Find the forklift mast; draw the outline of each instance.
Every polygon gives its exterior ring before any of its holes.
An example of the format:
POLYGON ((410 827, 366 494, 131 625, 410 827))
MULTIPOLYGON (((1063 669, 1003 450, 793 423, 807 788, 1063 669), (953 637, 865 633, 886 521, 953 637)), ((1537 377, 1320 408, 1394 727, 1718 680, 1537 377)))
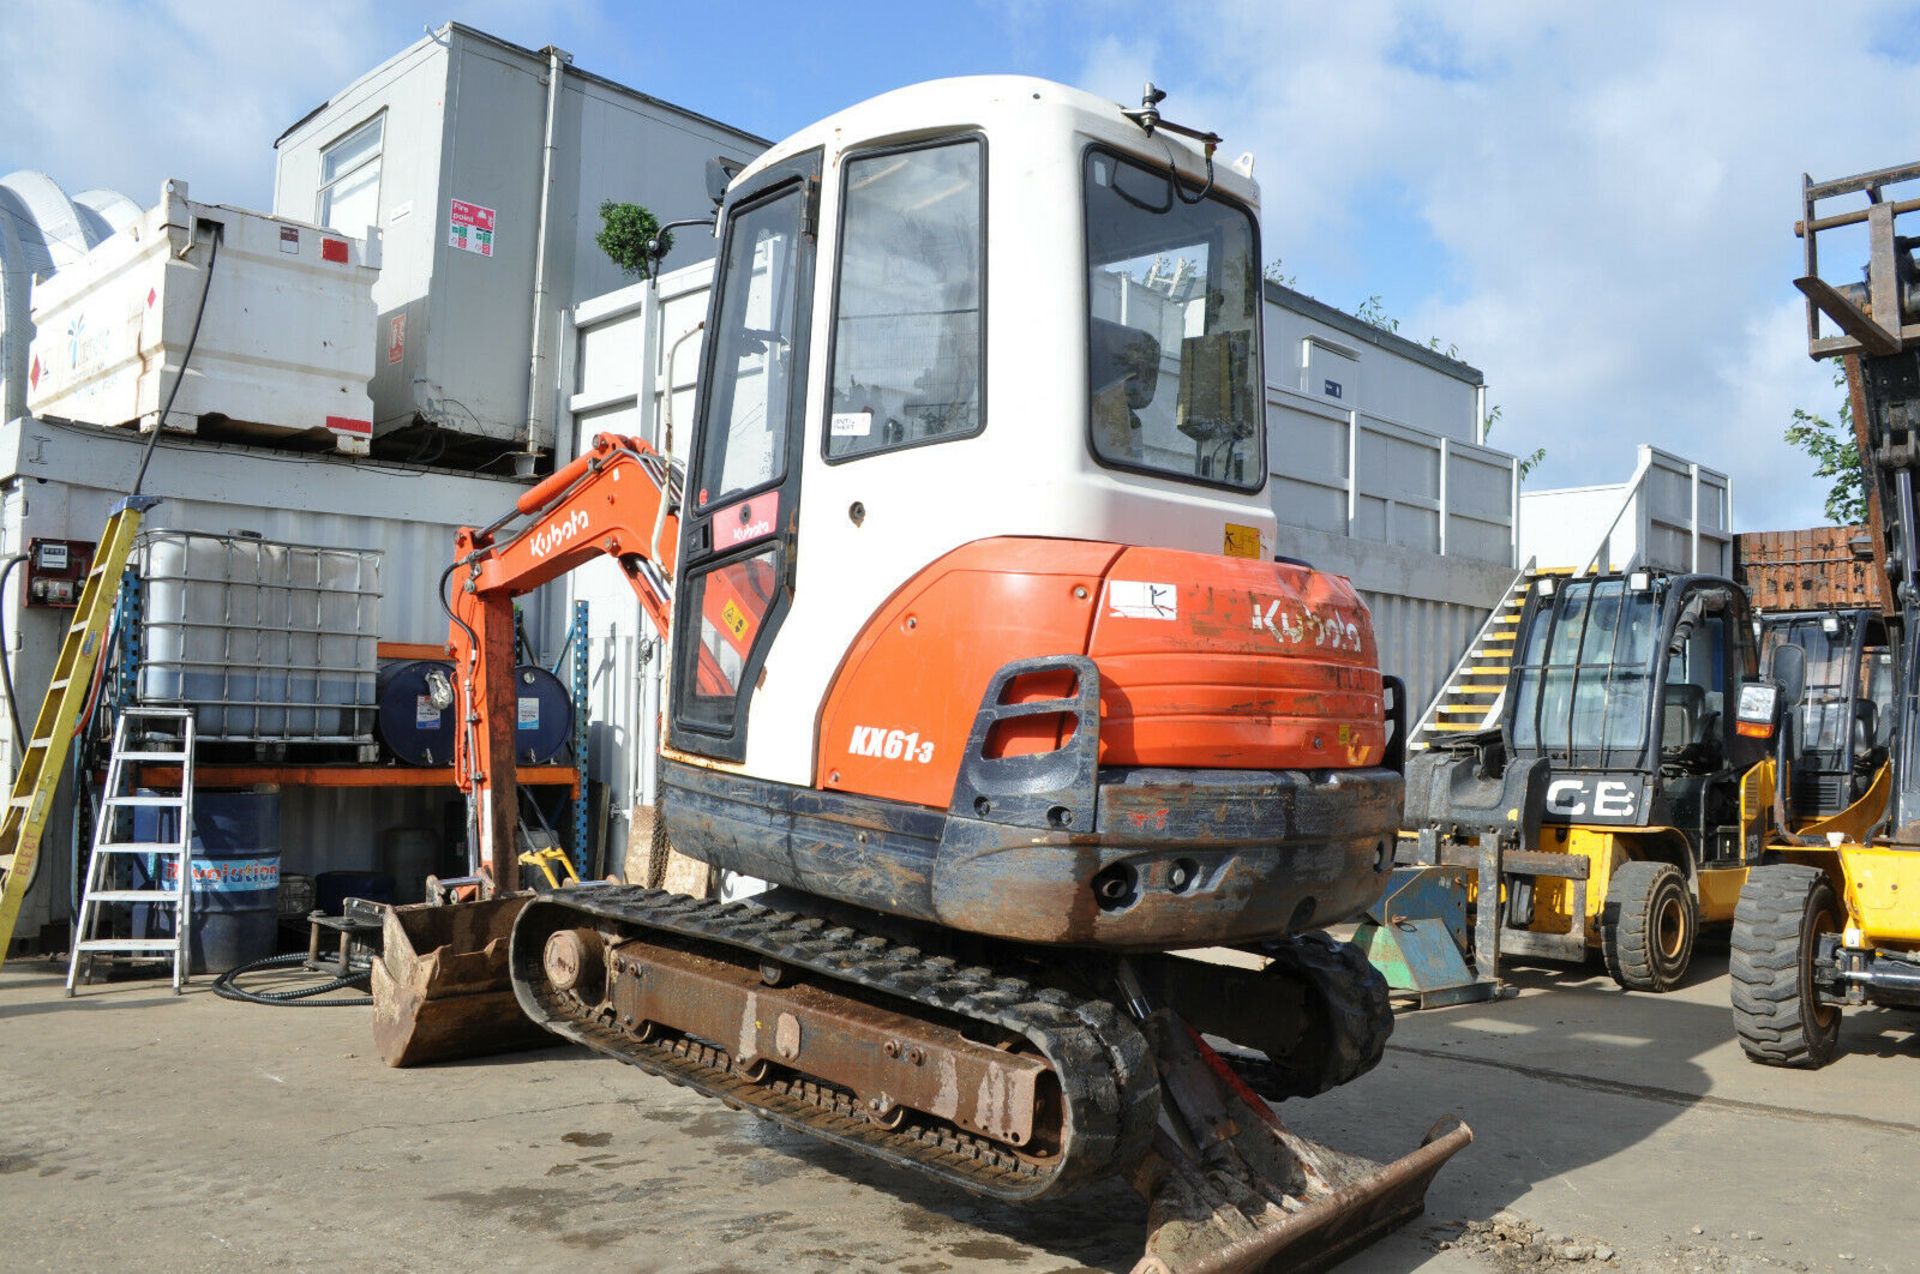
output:
POLYGON ((1802 217, 1795 228, 1804 245, 1804 272, 1794 283, 1806 297, 1809 352, 1814 358, 1840 358, 1845 369, 1853 425, 1864 471, 1874 562, 1886 576, 1885 603, 1899 672, 1890 725, 1893 777, 1887 835, 1898 846, 1920 848, 1920 738, 1916 738, 1916 695, 1920 692, 1920 644, 1912 639, 1920 624, 1920 529, 1916 525, 1916 430, 1920 428, 1920 273, 1913 254, 1916 239, 1899 233, 1899 219, 1920 209, 1920 198, 1888 199, 1888 189, 1920 181, 1920 162, 1823 182, 1803 177, 1802 217), (1836 286, 1820 276, 1818 251, 1821 234, 1864 224, 1870 250, 1863 280, 1836 286), (1822 212, 1822 204, 1864 195, 1865 206, 1822 212), (1822 314, 1839 329, 1837 334, 1822 333, 1822 314))

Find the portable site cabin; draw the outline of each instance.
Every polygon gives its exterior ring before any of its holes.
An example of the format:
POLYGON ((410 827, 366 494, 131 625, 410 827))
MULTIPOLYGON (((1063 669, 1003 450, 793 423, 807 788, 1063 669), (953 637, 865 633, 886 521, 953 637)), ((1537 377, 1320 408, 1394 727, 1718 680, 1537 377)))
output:
MULTIPOLYGON (((766 147, 762 139, 573 66, 565 50, 530 50, 458 23, 447 23, 354 81, 286 130, 276 142, 274 211, 359 236, 375 225, 383 239, 384 263, 373 293, 379 317, 372 380, 375 442, 408 429, 421 437, 417 457, 485 460, 509 450, 532 455, 553 450, 561 314, 582 300, 620 286, 624 276, 595 243, 603 200, 639 203, 664 222, 708 211, 704 165, 716 155, 744 162, 766 147)), ((686 233, 665 264, 680 267, 712 254, 710 238, 686 233)))

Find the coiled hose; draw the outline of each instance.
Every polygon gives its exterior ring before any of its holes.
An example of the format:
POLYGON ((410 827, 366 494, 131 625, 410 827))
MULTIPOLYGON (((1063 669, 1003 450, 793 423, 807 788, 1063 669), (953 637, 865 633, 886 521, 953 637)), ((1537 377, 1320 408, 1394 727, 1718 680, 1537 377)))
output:
POLYGON ((332 978, 312 986, 265 992, 249 991, 237 985, 239 976, 262 970, 303 964, 309 958, 303 951, 272 956, 235 967, 219 975, 211 987, 217 995, 230 1000, 267 1005, 297 1007, 363 1006, 371 1001, 371 992, 364 998, 317 1000, 312 997, 351 987, 367 990, 371 968, 341 977, 332 978))

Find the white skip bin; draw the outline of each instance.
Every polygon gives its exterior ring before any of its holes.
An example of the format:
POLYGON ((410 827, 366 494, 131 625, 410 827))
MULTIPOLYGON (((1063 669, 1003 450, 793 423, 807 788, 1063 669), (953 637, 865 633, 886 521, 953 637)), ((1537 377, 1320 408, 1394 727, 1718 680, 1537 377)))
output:
POLYGON ((160 530, 142 535, 137 547, 137 572, 143 583, 139 696, 143 703, 193 707, 201 741, 370 745, 374 738, 382 552, 277 543, 250 536, 160 530))
POLYGON ((184 181, 169 180, 159 204, 76 262, 36 282, 32 296, 35 333, 28 360, 28 406, 33 415, 104 426, 155 427, 179 385, 164 426, 175 431, 264 439, 297 439, 364 456, 370 444, 372 408, 368 385, 373 370, 376 318, 371 290, 378 273, 378 242, 353 239, 315 225, 189 200, 184 181))

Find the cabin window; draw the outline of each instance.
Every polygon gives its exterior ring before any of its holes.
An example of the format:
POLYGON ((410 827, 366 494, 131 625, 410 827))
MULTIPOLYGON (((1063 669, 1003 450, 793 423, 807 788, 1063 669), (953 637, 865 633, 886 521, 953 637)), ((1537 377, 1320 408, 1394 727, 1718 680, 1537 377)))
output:
POLYGON ((1102 150, 1091 150, 1084 163, 1088 260, 1088 366, 1092 444, 1097 457, 1110 465, 1252 491, 1266 482, 1264 410, 1260 371, 1259 312, 1262 296, 1256 229, 1247 209, 1174 178, 1165 167, 1151 168, 1102 150))
POLYGON ((850 159, 845 163, 830 397, 823 450, 830 461, 976 435, 984 426, 984 216, 983 145, 971 139, 927 147, 879 152, 850 159))
POLYGON ((326 227, 354 237, 364 237, 378 221, 380 176, 384 128, 384 112, 323 148, 321 155, 321 182, 317 220, 326 227))

